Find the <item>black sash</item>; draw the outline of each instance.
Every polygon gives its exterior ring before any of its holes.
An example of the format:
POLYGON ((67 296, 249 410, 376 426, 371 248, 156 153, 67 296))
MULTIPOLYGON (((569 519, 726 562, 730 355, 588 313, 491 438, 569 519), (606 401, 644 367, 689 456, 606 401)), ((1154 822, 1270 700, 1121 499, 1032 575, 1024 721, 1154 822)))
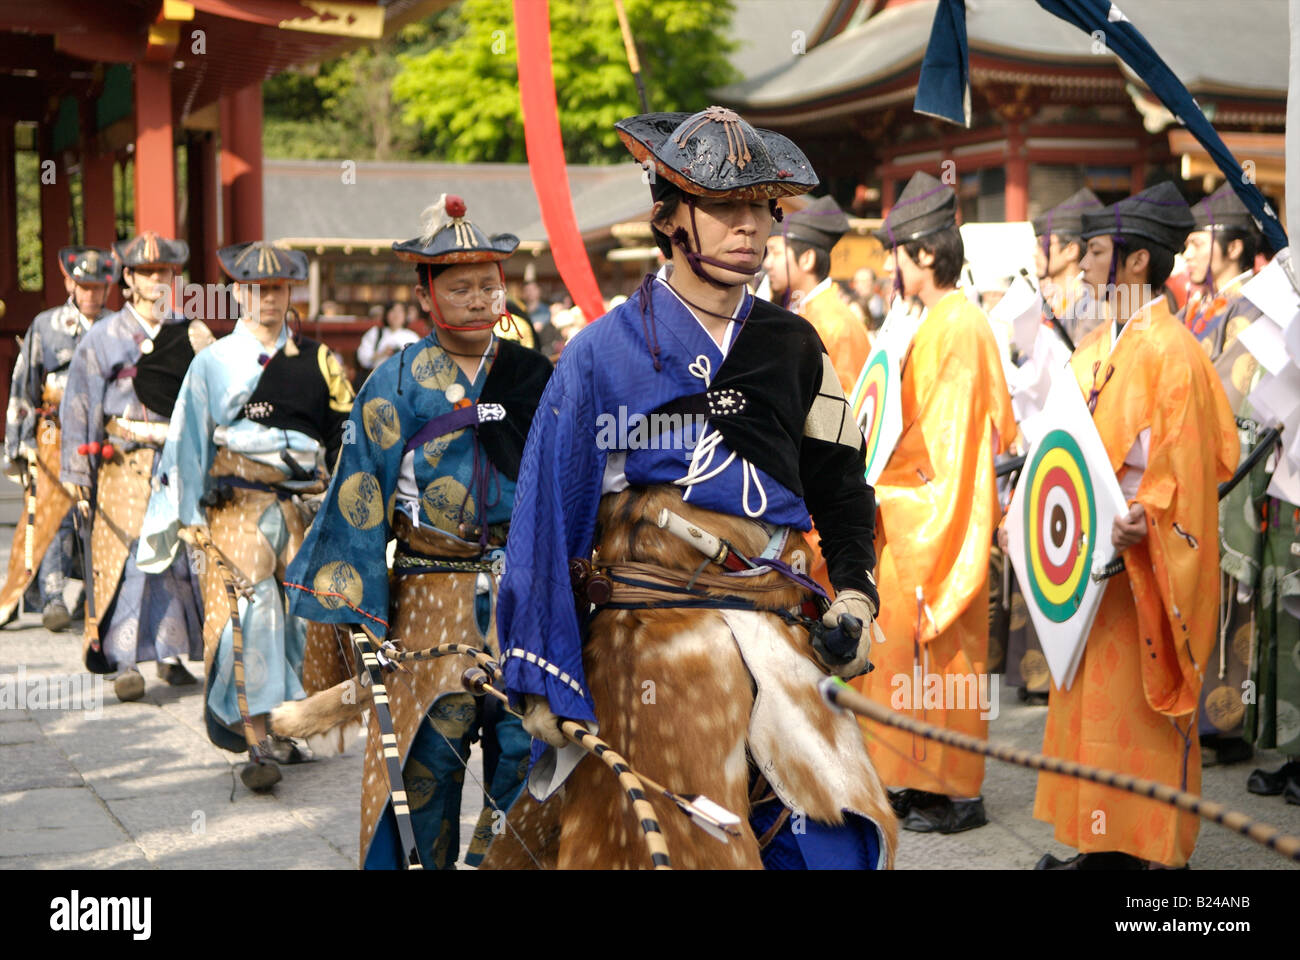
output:
MULTIPOLYGON (((170 419, 185 375, 195 354, 189 335, 189 322, 181 321, 163 325, 152 341, 143 341, 152 344, 150 351, 141 355, 135 366, 133 387, 140 402, 152 412, 166 419, 170 419)), ((131 375, 125 372, 130 368, 123 368, 122 375, 131 375)))

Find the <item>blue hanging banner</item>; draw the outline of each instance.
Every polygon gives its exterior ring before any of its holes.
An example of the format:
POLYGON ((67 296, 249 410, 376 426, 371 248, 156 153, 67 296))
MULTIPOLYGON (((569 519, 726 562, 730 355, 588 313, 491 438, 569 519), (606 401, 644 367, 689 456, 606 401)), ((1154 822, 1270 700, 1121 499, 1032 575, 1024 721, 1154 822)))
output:
MULTIPOLYGON (((1276 212, 1253 182, 1248 182, 1237 159, 1232 155, 1189 91, 1116 4, 1106 0, 1036 0, 1043 9, 1071 23, 1092 37, 1099 31, 1107 48, 1129 67, 1208 152, 1260 226, 1269 246, 1278 251, 1289 244, 1276 212)), ((931 38, 922 64, 914 110, 965 126, 969 126, 969 62, 964 0, 941 0, 937 8, 931 38)))

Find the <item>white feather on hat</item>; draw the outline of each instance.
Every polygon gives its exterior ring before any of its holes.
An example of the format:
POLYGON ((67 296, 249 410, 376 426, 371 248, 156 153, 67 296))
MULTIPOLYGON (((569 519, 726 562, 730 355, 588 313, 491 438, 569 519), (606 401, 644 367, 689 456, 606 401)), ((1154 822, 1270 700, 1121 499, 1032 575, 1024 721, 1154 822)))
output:
POLYGON ((438 231, 447 222, 446 211, 446 203, 447 195, 444 191, 435 202, 423 210, 421 216, 422 231, 421 242, 426 246, 430 244, 438 231))

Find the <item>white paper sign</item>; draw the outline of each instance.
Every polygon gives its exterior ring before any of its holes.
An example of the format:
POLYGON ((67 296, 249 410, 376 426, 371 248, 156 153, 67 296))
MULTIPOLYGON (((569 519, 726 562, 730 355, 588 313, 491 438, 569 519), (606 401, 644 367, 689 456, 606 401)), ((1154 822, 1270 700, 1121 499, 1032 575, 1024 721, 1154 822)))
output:
POLYGON ((1289 249, 1281 252, 1262 270, 1242 287, 1242 294, 1259 308, 1261 312, 1283 330, 1289 329, 1300 314, 1300 294, 1292 284, 1283 266, 1283 262, 1289 261, 1289 249))
POLYGON ((1002 298, 989 314, 990 322, 1003 324, 1012 331, 1012 340, 1022 354, 1028 354, 1032 350, 1038 331, 1043 325, 1043 301, 1041 295, 1021 276, 1017 276, 1002 298))
POLYGON ((1286 339, 1281 328, 1265 315, 1242 331, 1238 338, 1241 343, 1270 374, 1278 374, 1288 365, 1289 357, 1286 339))

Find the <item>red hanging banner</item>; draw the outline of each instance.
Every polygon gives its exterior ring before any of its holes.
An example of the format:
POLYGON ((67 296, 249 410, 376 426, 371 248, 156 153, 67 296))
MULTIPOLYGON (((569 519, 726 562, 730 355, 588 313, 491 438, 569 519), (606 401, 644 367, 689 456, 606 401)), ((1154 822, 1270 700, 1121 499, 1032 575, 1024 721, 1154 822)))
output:
POLYGON ((587 320, 593 320, 604 313, 603 300, 578 228, 571 198, 560 129, 552 69, 549 23, 549 3, 545 0, 514 0, 519 85, 530 173, 554 260, 565 287, 587 320))

